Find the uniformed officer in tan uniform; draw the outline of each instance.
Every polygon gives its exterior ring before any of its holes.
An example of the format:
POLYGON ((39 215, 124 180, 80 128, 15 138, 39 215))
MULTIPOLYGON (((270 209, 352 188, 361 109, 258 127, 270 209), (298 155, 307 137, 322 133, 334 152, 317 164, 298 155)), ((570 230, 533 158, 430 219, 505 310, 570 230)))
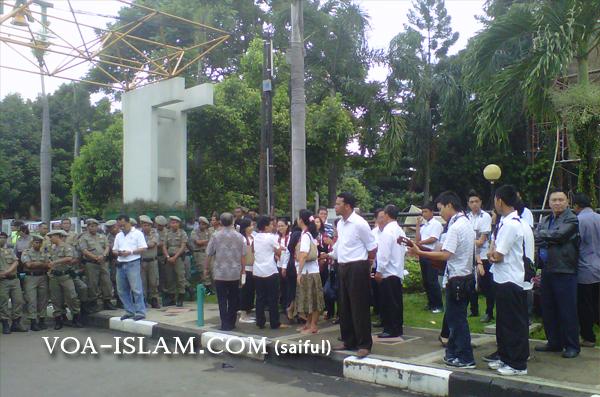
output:
POLYGON ((54 310, 53 314, 55 321, 54 329, 57 330, 63 328, 63 314, 65 314, 64 305, 65 303, 73 315, 73 326, 80 328, 82 326, 80 315, 80 301, 77 295, 73 279, 70 274, 72 268, 72 264, 74 252, 72 246, 66 243, 63 239, 68 237, 67 233, 63 230, 56 230, 49 233, 53 247, 50 252, 49 273, 49 284, 50 294, 54 310))
POLYGON ((27 315, 30 320, 30 329, 33 331, 39 331, 47 328, 45 321, 48 303, 48 279, 47 275, 49 258, 49 252, 43 249, 43 242, 44 238, 40 235, 33 234, 31 247, 23 252, 21 259, 24 267, 25 276, 24 283, 24 289, 27 311, 27 315))
POLYGON ((141 253, 142 262, 141 263, 141 273, 143 289, 145 296, 146 302, 150 302, 151 308, 160 308, 158 301, 159 296, 158 291, 159 278, 157 256, 159 241, 159 236, 155 229, 153 229, 153 223, 150 217, 146 215, 142 215, 139 219, 140 219, 141 228, 145 238, 148 248, 141 253))
POLYGON ((168 293, 167 292, 166 287, 166 271, 165 267, 166 263, 166 259, 164 255, 163 247, 167 229, 166 226, 168 222, 166 218, 161 215, 155 216, 155 225, 157 233, 158 233, 159 241, 157 252, 157 257, 159 273, 159 291, 164 294, 168 293))
POLYGON ((51 247, 50 238, 46 235, 49 231, 49 227, 47 223, 43 222, 39 225, 38 229, 38 233, 42 238, 43 239, 41 249, 46 252, 48 252, 51 247))
POLYGON ((18 260, 13 249, 6 247, 8 236, 5 232, 0 232, 0 319, 2 323, 2 330, 3 334, 9 334, 12 332, 26 332, 27 330, 22 326, 20 322, 22 314, 23 298, 20 282, 17 276, 17 272, 18 260), (9 298, 12 305, 12 313, 9 309, 9 298), (10 320, 12 320, 12 324, 8 325, 10 320))
POLYGON ((167 283, 166 287, 171 303, 176 295, 176 305, 179 307, 183 306, 183 301, 185 293, 186 282, 185 275, 185 268, 183 258, 188 239, 186 232, 181 227, 182 222, 180 218, 176 216, 170 216, 169 228, 166 233, 163 248, 163 253, 166 258, 166 269, 167 283))
POLYGON ((112 291, 112 287, 110 279, 108 259, 108 254, 111 249, 106 235, 98 233, 99 222, 95 219, 89 218, 86 222, 88 230, 79 237, 79 246, 82 256, 87 283, 89 298, 93 306, 96 306, 98 300, 101 292, 104 310, 114 310, 117 308, 111 303, 112 291))
POLYGON ((207 218, 201 216, 199 219, 199 229, 192 231, 190 238, 195 262, 197 269, 202 275, 202 281, 207 290, 211 290, 212 284, 212 261, 209 263, 208 272, 204 272, 204 265, 206 257, 206 249, 212 234, 209 227, 209 222, 207 218))

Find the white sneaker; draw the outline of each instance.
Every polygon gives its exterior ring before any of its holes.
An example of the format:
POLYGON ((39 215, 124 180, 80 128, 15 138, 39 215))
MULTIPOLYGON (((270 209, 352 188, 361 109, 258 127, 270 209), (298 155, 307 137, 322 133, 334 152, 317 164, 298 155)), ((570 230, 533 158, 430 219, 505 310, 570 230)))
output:
POLYGON ((488 363, 488 367, 493 370, 496 370, 506 365, 500 360, 496 360, 488 363))
POLYGON ((256 321, 257 320, 253 317, 247 316, 242 316, 241 318, 240 316, 239 322, 244 323, 255 323, 256 321))
POLYGON ((518 370, 511 367, 505 364, 505 365, 497 369, 497 370, 500 375, 507 376, 512 376, 527 375, 527 369, 523 370, 518 370))

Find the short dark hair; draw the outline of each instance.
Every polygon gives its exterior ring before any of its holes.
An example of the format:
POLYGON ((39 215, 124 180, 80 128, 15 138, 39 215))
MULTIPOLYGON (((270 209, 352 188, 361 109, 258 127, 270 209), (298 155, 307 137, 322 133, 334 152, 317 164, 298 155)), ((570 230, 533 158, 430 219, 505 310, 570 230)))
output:
POLYGON ((566 195, 568 194, 564 191, 565 190, 559 188, 553 187, 549 192, 548 198, 549 197, 555 193, 562 193, 566 195))
POLYGON ((573 204, 579 206, 577 207, 584 208, 591 207, 591 201, 589 197, 584 193, 576 193, 573 197, 573 204))
POLYGON ((327 207, 323 206, 320 206, 318 209, 318 213, 322 212, 320 211, 324 211, 328 212, 328 211, 327 207))
POLYGON ((504 185, 495 190, 495 197, 503 201, 507 206, 518 208, 520 199, 518 197, 516 188, 512 185, 504 185))
POLYGON ((392 204, 387 204, 384 209, 384 213, 390 217, 392 219, 396 220, 398 216, 399 210, 396 206, 392 204))
POLYGON ((130 222, 130 217, 128 215, 124 214, 121 214, 117 216, 116 220, 118 221, 123 220, 128 223, 130 222))
POLYGON ((469 201, 471 197, 476 197, 480 199, 481 201, 483 200, 481 195, 476 191, 474 189, 470 189, 467 196, 467 198, 469 201))
POLYGON ((271 221, 270 217, 262 215, 258 216, 256 221, 257 225, 257 229, 260 231, 264 231, 267 226, 271 223, 271 221))
POLYGON ((69 218, 62 218, 61 221, 61 223, 65 221, 69 221, 67 222, 71 223, 71 219, 69 218))
MULTIPOLYGON (((228 212, 225 212, 220 215, 219 220, 222 226, 227 227, 231 226, 233 222, 233 216, 232 214, 228 212)), ((216 215, 215 213, 214 217, 216 215)))
POLYGON ((352 193, 348 192, 342 192, 337 195, 337 197, 343 199, 345 204, 349 205, 352 209, 354 209, 356 205, 356 199, 354 195, 352 193))
POLYGON ((376 216, 381 212, 385 210, 382 208, 377 208, 376 210, 375 208, 374 215, 376 216))
POLYGON ((451 204, 455 211, 460 212, 464 210, 463 206, 462 201, 456 193, 452 191, 446 191, 441 193, 436 200, 436 202, 444 206, 451 204))
POLYGON ((433 212, 437 209, 435 205, 432 201, 428 201, 427 203, 422 206, 422 209, 427 209, 433 212))

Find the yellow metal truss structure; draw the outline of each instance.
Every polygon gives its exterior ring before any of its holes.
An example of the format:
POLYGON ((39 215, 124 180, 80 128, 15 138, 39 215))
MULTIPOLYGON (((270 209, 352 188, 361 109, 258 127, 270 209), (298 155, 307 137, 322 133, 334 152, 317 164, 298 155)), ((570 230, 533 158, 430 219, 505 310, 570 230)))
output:
POLYGON ((18 65, 0 65, 4 68, 93 84, 111 89, 127 91, 155 82, 178 76, 228 39, 230 35, 225 31, 125 0, 117 0, 125 5, 136 9, 135 18, 110 25, 98 26, 82 22, 83 16, 91 13, 75 10, 71 0, 65 1, 69 8, 59 9, 41 0, 3 1, 4 14, 0 15, 0 46, 6 46, 19 55, 22 60, 18 65), (95 79, 89 75, 79 78, 73 77, 73 69, 83 64, 95 68, 97 72, 94 76, 103 76, 95 79), (144 37, 143 32, 157 27, 161 31, 168 29, 170 34, 160 34, 160 41, 144 37), (185 34, 190 35, 190 30, 196 41, 183 46, 178 38, 185 34), (58 24, 69 27, 67 34, 52 27, 58 24), (48 62, 48 54, 52 54, 53 63, 48 62))

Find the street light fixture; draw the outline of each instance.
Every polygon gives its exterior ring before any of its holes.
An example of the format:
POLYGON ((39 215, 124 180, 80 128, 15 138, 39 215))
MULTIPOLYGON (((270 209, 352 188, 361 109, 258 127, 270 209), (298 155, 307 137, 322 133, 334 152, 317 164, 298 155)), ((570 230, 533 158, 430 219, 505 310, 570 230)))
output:
POLYGON ((494 203, 494 185, 500 178, 502 173, 501 169, 498 165, 494 164, 489 164, 484 168, 483 173, 484 178, 490 183, 490 208, 493 209, 494 203))

